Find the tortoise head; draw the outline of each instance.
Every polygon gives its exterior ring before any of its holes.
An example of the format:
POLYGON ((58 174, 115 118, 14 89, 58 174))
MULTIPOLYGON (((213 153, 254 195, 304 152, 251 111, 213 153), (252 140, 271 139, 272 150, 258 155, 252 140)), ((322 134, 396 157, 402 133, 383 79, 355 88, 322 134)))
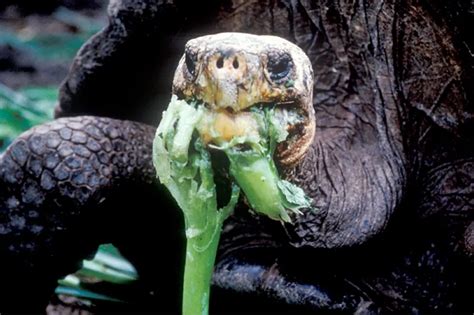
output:
POLYGON ((289 135, 286 141, 280 143, 276 153, 278 161, 285 166, 291 165, 300 160, 311 144, 315 133, 314 111, 312 102, 313 86, 313 73, 311 64, 307 56, 300 48, 286 40, 273 36, 261 36, 238 33, 222 33, 200 37, 188 41, 183 55, 176 70, 173 82, 173 94, 184 100, 193 100, 204 103, 210 110, 228 113, 225 115, 237 115, 248 110, 253 106, 275 105, 281 114, 293 117, 287 127, 289 135))

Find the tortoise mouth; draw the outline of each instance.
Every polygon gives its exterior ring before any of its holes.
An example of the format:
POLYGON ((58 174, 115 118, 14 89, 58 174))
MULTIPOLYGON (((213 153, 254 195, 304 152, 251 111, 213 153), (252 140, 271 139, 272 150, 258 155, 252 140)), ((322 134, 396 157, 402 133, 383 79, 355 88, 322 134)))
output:
MULTIPOLYGON (((268 109, 272 109, 274 114, 273 116, 277 123, 286 135, 285 139, 277 143, 275 153, 276 161, 282 165, 292 164, 298 161, 306 152, 309 145, 308 141, 312 140, 312 136, 308 137, 308 133, 312 134, 312 129, 314 126, 311 121, 311 115, 301 101, 295 99, 291 100, 255 103, 250 106, 238 111, 231 107, 222 108, 218 108, 199 99, 195 98, 188 98, 184 97, 183 99, 188 102, 203 106, 208 111, 209 115, 213 115, 212 121, 215 125, 205 126, 200 130, 201 136, 205 144, 212 146, 219 145, 224 141, 230 142, 234 137, 247 137, 258 136, 259 123, 252 118, 252 112, 268 109), (220 135, 218 138, 216 134, 220 135)), ((244 144, 241 148, 245 148, 244 144)))
POLYGON ((275 151, 276 161, 283 166, 292 165, 300 161, 307 151, 313 140, 315 125, 311 113, 306 109, 310 106, 303 106, 300 101, 292 100, 293 101, 277 102, 273 103, 275 110, 275 115, 282 125, 284 125, 287 132, 287 136, 286 139, 278 144, 275 151))

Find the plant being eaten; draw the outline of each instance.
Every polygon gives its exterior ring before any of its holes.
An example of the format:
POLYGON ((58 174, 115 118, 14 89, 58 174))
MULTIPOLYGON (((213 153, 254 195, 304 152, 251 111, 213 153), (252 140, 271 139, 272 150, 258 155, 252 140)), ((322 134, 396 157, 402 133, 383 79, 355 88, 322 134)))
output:
POLYGON ((280 38, 234 33, 225 33, 198 38, 187 43, 186 52, 177 69, 173 86, 174 94, 157 130, 153 147, 154 166, 161 183, 165 185, 183 212, 185 221, 185 234, 187 239, 183 294, 183 314, 208 314, 210 283, 223 221, 232 213, 242 191, 249 206, 254 212, 282 222, 291 223, 291 216, 301 214, 301 210, 310 207, 310 201, 301 188, 281 178, 276 167, 275 158, 284 166, 290 166, 304 154, 314 134, 314 122, 310 91, 312 70, 307 57, 294 45, 280 38), (214 168, 211 151, 222 152, 228 162, 227 172, 231 192, 227 205, 218 207, 214 168))

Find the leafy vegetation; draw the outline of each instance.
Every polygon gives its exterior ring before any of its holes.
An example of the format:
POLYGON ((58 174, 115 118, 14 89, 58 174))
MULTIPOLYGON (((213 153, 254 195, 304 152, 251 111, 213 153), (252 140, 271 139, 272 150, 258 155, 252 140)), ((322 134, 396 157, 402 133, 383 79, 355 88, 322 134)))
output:
POLYGON ((185 217, 186 252, 184 277, 182 311, 184 315, 200 314, 205 315, 209 313, 210 283, 222 226, 224 221, 233 211, 242 190, 254 211, 282 222, 291 222, 289 212, 300 214, 299 208, 308 208, 311 204, 302 189, 286 181, 280 179, 273 158, 277 143, 285 140, 287 136, 286 128, 287 122, 276 118, 275 109, 268 106, 264 108, 255 108, 249 113, 239 113, 231 115, 209 110, 205 106, 195 103, 190 104, 173 96, 156 132, 153 148, 154 167, 161 182, 166 186, 181 209, 185 217), (231 186, 228 204, 220 209, 218 202, 214 172, 209 148, 223 152, 229 160, 229 168, 226 172, 230 175, 231 186), (244 130, 240 128, 242 124, 247 126, 244 130))
POLYGON ((70 61, 75 55, 84 42, 104 26, 105 21, 86 16, 78 12, 72 11, 65 8, 59 8, 50 17, 49 21, 54 21, 58 24, 64 25, 65 29, 59 29, 53 32, 49 31, 44 32, 38 31, 35 25, 19 32, 15 28, 0 27, 0 44, 7 44, 44 61, 70 61))
MULTIPOLYGON (((131 284, 138 279, 138 275, 132 264, 125 259, 113 245, 109 244, 104 244, 99 247, 97 252, 92 260, 84 260, 82 268, 75 273, 64 278, 58 281, 59 285, 55 290, 56 294, 71 295, 79 298, 96 301, 96 303, 102 301, 118 303, 126 303, 126 297, 117 297, 117 286, 131 284), (105 286, 100 284, 107 283, 112 285, 105 286)), ((124 293, 127 289, 122 288, 124 293)))

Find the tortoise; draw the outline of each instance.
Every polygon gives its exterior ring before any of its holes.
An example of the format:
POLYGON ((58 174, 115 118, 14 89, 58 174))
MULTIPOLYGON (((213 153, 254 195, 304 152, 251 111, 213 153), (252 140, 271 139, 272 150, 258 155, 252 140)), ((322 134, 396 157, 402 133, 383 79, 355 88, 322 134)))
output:
MULTIPOLYGON (((84 256, 91 253, 100 242, 113 242, 139 268, 145 290, 154 292, 141 306, 146 310, 177 311, 182 244, 181 219, 165 192, 156 187, 150 153, 154 129, 162 111, 169 100, 173 73, 187 40, 201 35, 227 31, 278 35, 300 46, 310 58, 314 70, 313 101, 317 131, 307 151, 284 172, 310 196, 318 211, 308 212, 285 225, 249 214, 244 203, 226 224, 215 271, 211 311, 235 311, 278 312, 313 311, 363 313, 473 312, 468 296, 474 247, 473 184, 472 92, 467 88, 472 79, 472 66, 460 32, 452 20, 457 4, 443 16, 444 9, 438 2, 354 1, 210 1, 205 3, 174 1, 114 0, 108 5, 110 23, 81 48, 61 89, 55 116, 62 119, 32 129, 18 138, 0 158, 0 250, 2 254, 3 310, 35 310, 45 302, 58 277, 72 270, 84 256), (161 250, 157 257, 147 257, 145 249, 153 246, 161 250), (27 289, 8 284, 27 280, 34 285, 27 289), (27 305, 17 303, 20 293, 30 301, 27 305)), ((197 62, 189 55, 189 64, 197 62)))

